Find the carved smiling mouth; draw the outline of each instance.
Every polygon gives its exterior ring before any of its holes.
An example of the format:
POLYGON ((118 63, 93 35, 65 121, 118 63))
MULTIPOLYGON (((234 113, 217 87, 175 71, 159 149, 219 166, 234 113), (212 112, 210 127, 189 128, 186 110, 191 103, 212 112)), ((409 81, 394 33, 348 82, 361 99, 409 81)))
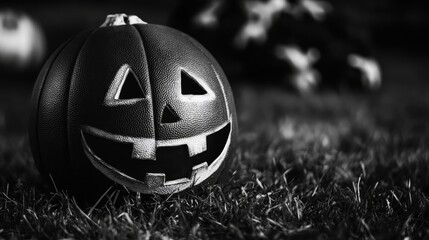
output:
POLYGON ((213 174, 220 166, 227 152, 231 139, 231 122, 229 120, 222 125, 203 134, 188 138, 167 140, 159 140, 143 138, 135 138, 111 134, 95 128, 87 126, 82 127, 82 141, 85 153, 95 167, 111 179, 125 186, 134 191, 145 193, 151 193, 168 194, 185 189, 193 185, 197 185, 213 174))

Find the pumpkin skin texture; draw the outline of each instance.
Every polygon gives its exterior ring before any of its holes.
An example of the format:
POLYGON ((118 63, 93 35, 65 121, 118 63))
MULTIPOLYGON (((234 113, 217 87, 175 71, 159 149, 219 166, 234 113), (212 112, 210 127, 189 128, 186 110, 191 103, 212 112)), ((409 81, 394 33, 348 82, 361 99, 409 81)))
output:
POLYGON ((161 25, 147 24, 136 17, 119 14, 109 16, 101 27, 81 33, 62 45, 48 60, 40 73, 33 92, 30 131, 31 148, 38 168, 48 181, 52 178, 57 188, 66 189, 79 197, 88 198, 99 196, 115 183, 125 186, 129 190, 146 194, 170 194, 179 192, 200 184, 212 183, 225 173, 232 160, 237 134, 237 121, 232 92, 226 77, 216 61, 207 50, 190 37, 176 30, 161 25))

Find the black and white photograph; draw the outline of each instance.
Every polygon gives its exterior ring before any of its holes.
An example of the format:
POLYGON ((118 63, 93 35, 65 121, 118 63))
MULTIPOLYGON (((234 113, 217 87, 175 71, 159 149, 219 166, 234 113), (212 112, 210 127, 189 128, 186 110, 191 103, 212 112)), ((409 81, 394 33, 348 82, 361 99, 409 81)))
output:
POLYGON ((234 239, 397 239, 404 240, 429 239, 429 1, 369 0, 262 0, 54 1, 50 0, 32 1, 15 0, 0 2, 0 239, 234 239))

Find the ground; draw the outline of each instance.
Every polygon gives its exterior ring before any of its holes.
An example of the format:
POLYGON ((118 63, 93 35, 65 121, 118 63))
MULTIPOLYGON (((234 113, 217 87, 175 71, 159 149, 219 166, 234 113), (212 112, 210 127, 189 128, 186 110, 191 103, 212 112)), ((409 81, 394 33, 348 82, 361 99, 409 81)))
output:
POLYGON ((382 90, 371 93, 326 92, 302 96, 272 86, 234 85, 240 131, 236 154, 226 182, 206 187, 198 187, 187 193, 166 197, 154 196, 140 199, 126 194, 121 204, 114 193, 103 197, 104 201, 87 207, 77 205, 71 196, 47 188, 34 166, 26 132, 29 100, 33 81, 1 82, 0 91, 0 239, 44 238, 85 239, 201 239, 346 239, 421 239, 429 237, 429 179, 427 175, 429 168, 429 98, 427 94, 429 73, 427 68, 429 61, 425 58, 398 52, 385 51, 378 55, 384 71, 385 81, 382 90))

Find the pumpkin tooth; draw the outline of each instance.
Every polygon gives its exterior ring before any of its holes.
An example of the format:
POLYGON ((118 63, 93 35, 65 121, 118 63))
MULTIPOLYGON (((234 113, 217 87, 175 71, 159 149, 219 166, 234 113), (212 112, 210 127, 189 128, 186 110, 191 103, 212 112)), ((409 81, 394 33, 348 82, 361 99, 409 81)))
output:
POLYGON ((145 182, 149 188, 152 188, 164 186, 165 184, 166 175, 162 173, 147 173, 145 178, 145 182))
POLYGON ((187 143, 189 155, 191 157, 203 152, 207 150, 207 141, 206 136, 200 136, 202 137, 198 137, 198 139, 193 139, 187 143))
POLYGON ((196 179, 196 177, 197 175, 202 176, 205 171, 207 175, 208 164, 207 162, 203 162, 203 163, 196 165, 192 168, 191 179, 192 182, 195 182, 199 179, 196 179))

